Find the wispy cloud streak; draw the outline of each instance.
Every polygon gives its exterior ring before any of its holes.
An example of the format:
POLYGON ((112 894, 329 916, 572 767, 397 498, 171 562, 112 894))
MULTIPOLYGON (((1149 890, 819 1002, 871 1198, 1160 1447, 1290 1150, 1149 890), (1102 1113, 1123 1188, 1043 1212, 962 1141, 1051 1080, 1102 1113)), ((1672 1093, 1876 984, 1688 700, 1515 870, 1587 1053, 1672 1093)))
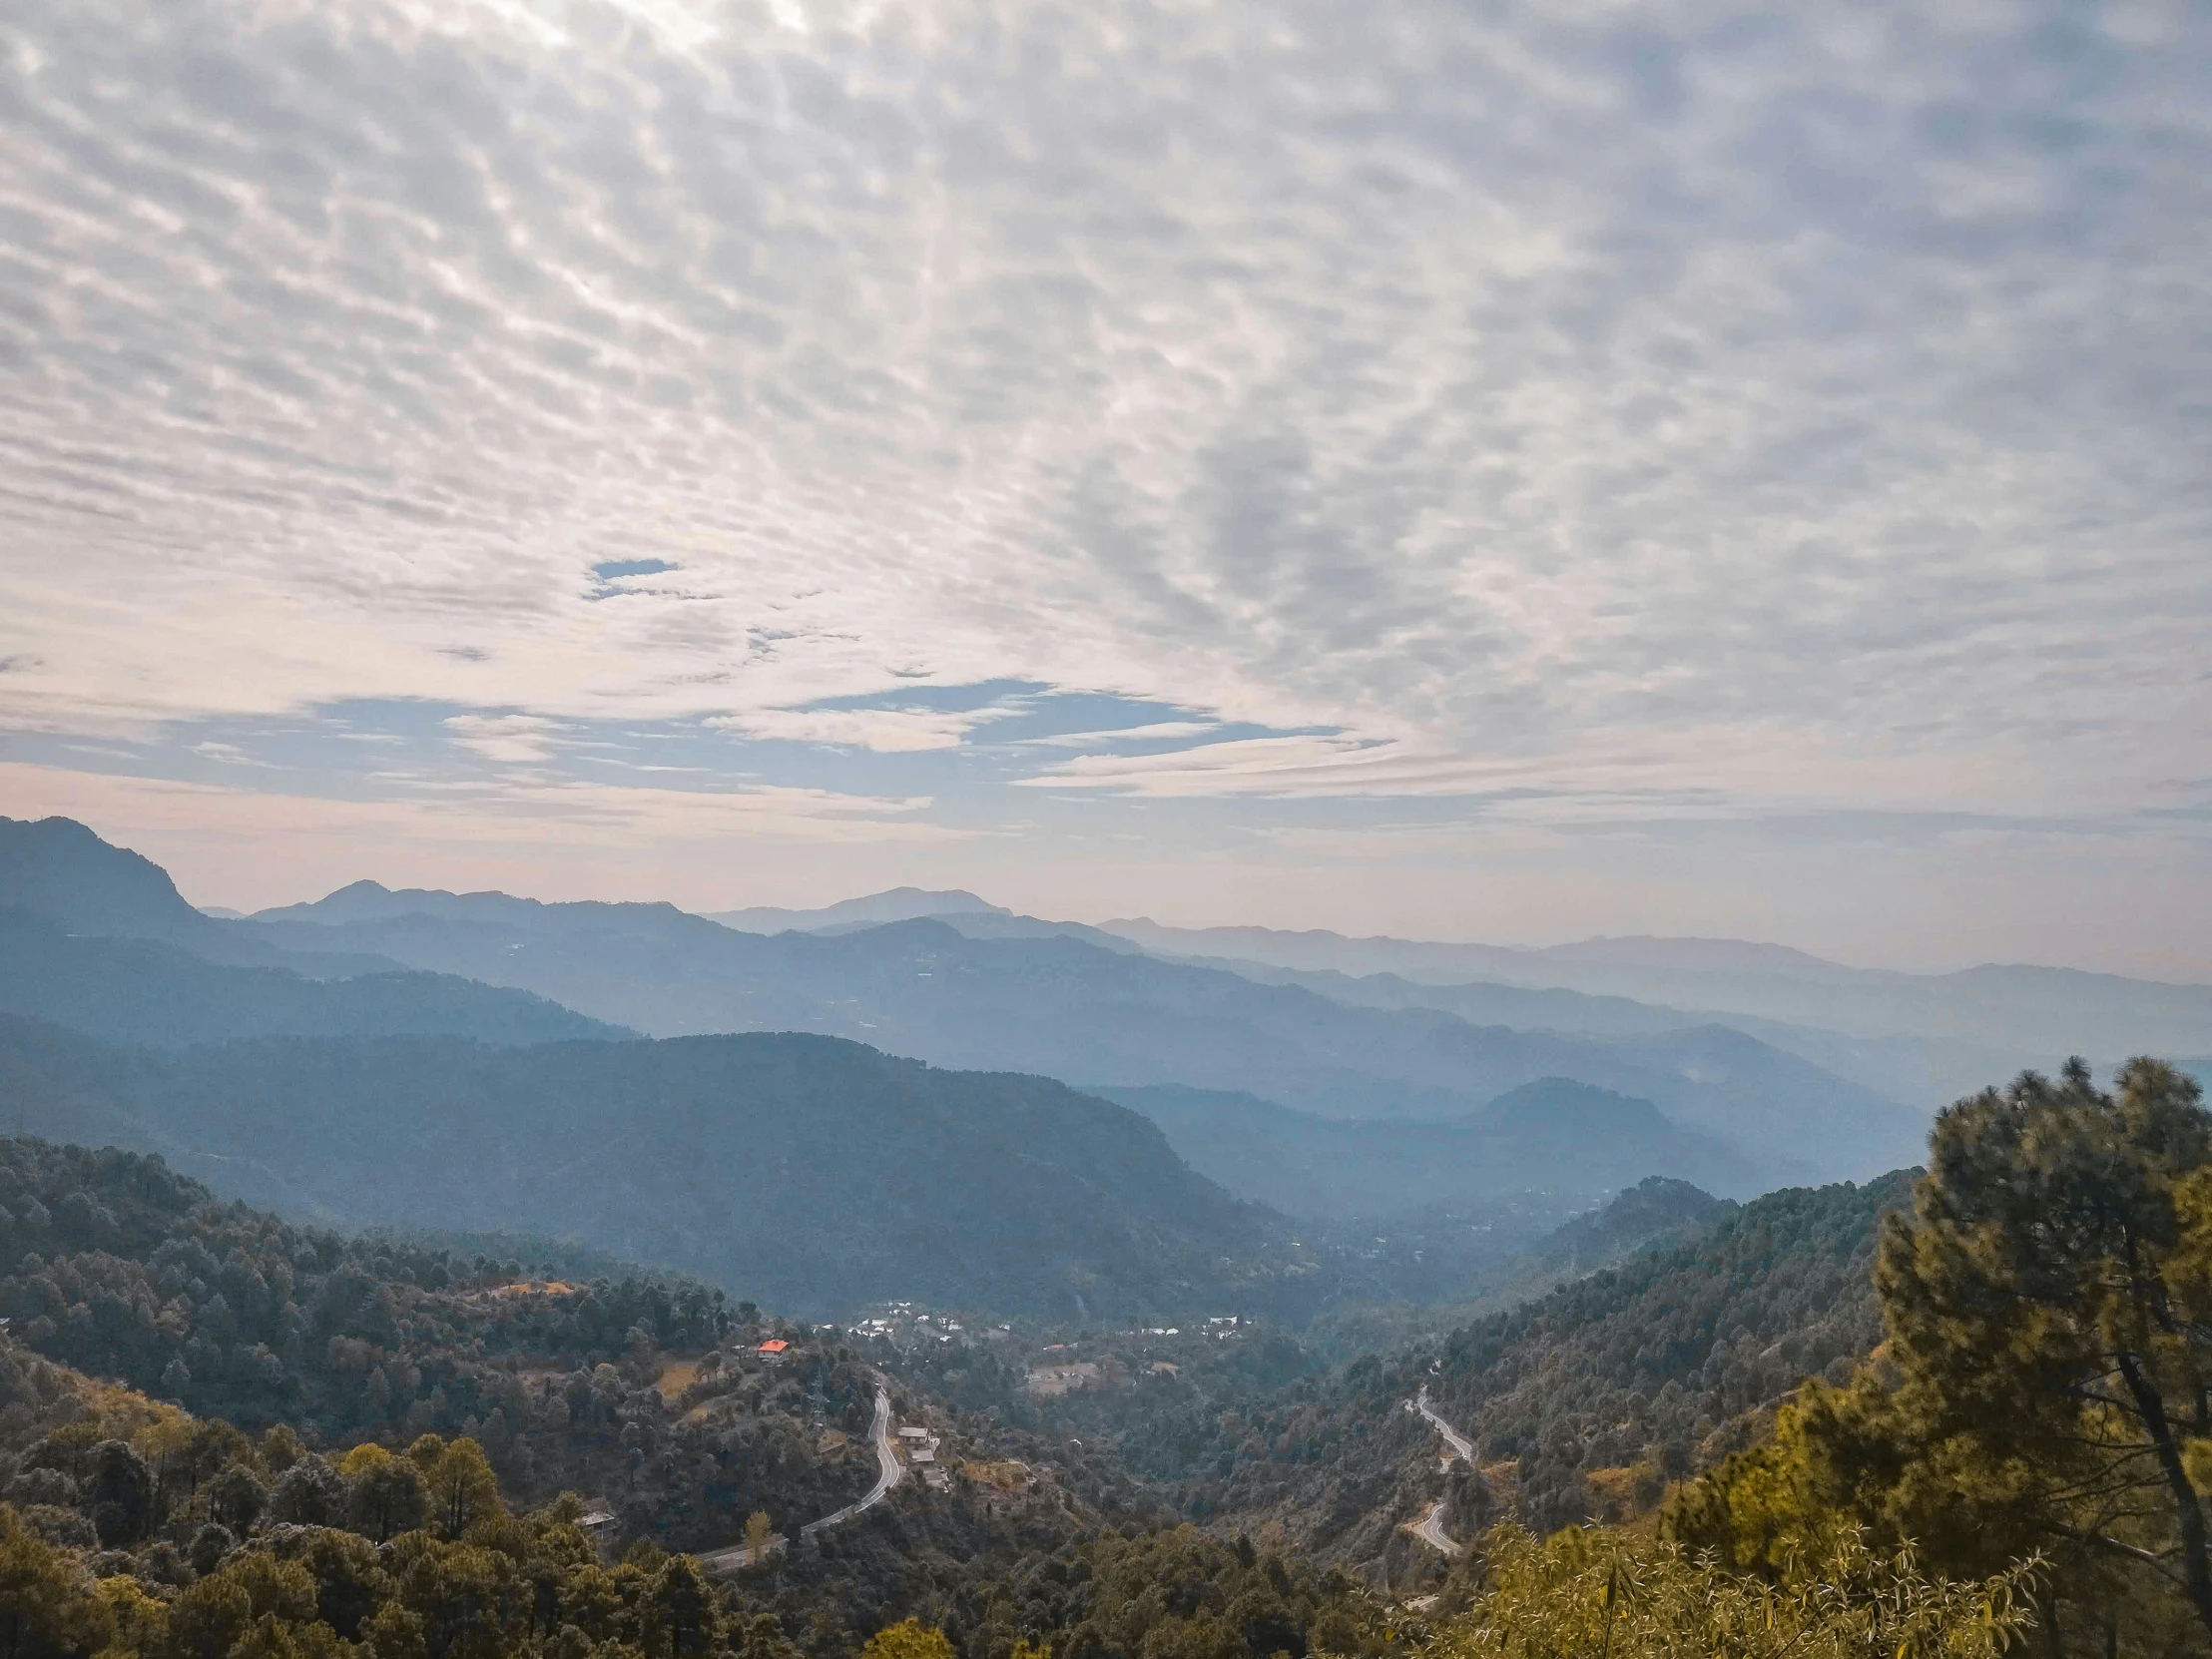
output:
MULTIPOLYGON (((1579 15, 1538 5, 847 4, 91 1, 0 11, 0 730, 91 743, 213 742, 206 725, 382 699, 455 709, 449 753, 524 788, 572 784, 562 732, 614 720, 698 722, 767 753, 827 748, 896 768, 998 745, 1049 790, 1134 799, 1666 798, 1739 814, 1854 798, 1932 812, 2168 811, 2212 744, 2201 644, 2212 612, 2212 474, 2202 462, 2212 351, 2212 23, 2201 6, 1626 4, 1579 15), (1152 705, 1151 732, 1001 744, 1000 717, 912 695, 1002 681, 1152 705)), ((868 799, 930 793, 887 770, 868 799)))

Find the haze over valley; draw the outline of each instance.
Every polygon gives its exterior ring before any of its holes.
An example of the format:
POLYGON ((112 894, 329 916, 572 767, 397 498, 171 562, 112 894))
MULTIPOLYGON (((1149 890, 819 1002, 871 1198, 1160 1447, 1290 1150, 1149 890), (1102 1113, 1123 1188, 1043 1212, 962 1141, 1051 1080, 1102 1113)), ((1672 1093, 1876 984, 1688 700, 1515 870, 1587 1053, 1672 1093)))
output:
POLYGON ((1657 1175, 1742 1201, 1779 1186, 1866 1179, 1917 1161, 1938 1100, 1882 1065, 1970 1003, 1992 1076, 2053 1063, 2037 1044, 2053 1025, 2123 1039, 2092 1059, 2108 1071, 2149 1035, 2171 1054, 2212 1053, 2212 989, 2009 969, 1919 982, 1728 940, 1605 940, 1548 952, 1244 932, 1193 937, 1126 921, 1091 927, 1023 917, 963 891, 886 893, 816 911, 705 918, 666 904, 594 904, 352 883, 318 899, 243 916, 211 916, 191 906, 159 867, 68 820, 0 824, 0 1001, 17 1128, 134 1144, 254 1201, 330 1222, 571 1232, 600 1248, 764 1288, 779 1305, 826 1315, 901 1294, 1031 1313, 1166 1311, 1249 1276, 1273 1312, 1314 1311, 1336 1295, 1291 1237, 1447 1211, 1479 1229, 1491 1207, 1519 1200, 1558 1220, 1657 1175), (1145 1267, 1083 1255, 1022 1264, 1018 1291, 968 1251, 985 1214, 1018 1255, 1055 1232, 1149 1235, 1159 1247, 1145 1267), (981 1105, 917 1123, 924 1098, 979 1100, 1007 1073, 1036 1079, 1021 1124, 967 1148, 981 1105), (1100 1189, 1095 1224, 1066 1208, 1104 1170, 1081 1138, 1115 1122, 1136 1187, 1100 1189), (804 1106, 825 1067, 850 1078, 830 1095, 874 1117, 865 1133, 804 1106), (423 1162, 402 1180, 354 1174, 375 1147, 423 1162), (833 1177, 858 1136, 891 1157, 882 1172, 833 1177), (1696 1010, 1620 995, 1623 986, 1701 993, 1696 1010), (1746 1010, 1780 1002, 1838 1017, 1824 1028, 1746 1010), (1026 1190, 1036 1162, 1060 1172, 1057 1199, 1026 1190), (1869 1027, 1884 1005, 1906 1008, 1917 1029, 1869 1027), (893 1171, 918 1196, 886 1204, 893 1171))
MULTIPOLYGON (((1670 1536, 1695 1537, 1793 1387, 1882 1386, 1869 1359, 1890 1319, 1869 1275, 1883 1218, 1909 1202, 1917 1162, 1995 1096, 1936 1115, 1900 1055, 1964 1054, 1955 1030, 2021 1068, 2050 1022, 2212 1052, 2212 989, 2008 968, 1915 981, 1731 940, 1605 939, 1553 951, 1030 918, 961 890, 891 890, 824 908, 700 916, 667 903, 596 904, 357 883, 253 915, 195 908, 160 866, 69 819, 0 820, 0 1226, 28 1249, 0 1293, 22 1335, 0 1337, 18 1400, 76 1397, 45 1354, 180 1405, 373 1446, 396 1432, 430 1481, 452 1456, 477 1459, 480 1504, 596 1481, 601 1525, 701 1552, 684 1573, 736 1573, 722 1607, 832 1653, 912 1603, 883 1573, 969 1584, 960 1556, 1017 1569, 1040 1549, 1196 1548, 1212 1576, 1244 1570, 1253 1529, 1340 1577, 1308 1592, 1267 1579, 1284 1612, 1358 1641, 1374 1597, 1466 1597, 1469 1541, 1504 1559, 1512 1529, 1660 1516, 1670 1536), (562 1353, 621 1355, 561 1385, 525 1366, 562 1353), (1260 1410, 1294 1437, 1273 1450, 1234 1427, 1260 1410), (129 1312, 147 1286, 176 1293, 157 1319, 129 1312), (812 1394, 786 1395, 774 1380, 798 1356, 812 1394), (864 1427, 877 1478, 845 1451, 864 1427)), ((160 1543, 159 1506, 76 1521, 48 1437, 25 1442, 12 1485, 49 1537, 160 1543)), ((232 1459, 226 1492, 273 1479, 285 1515, 338 1517, 368 1500, 366 1451, 333 1466, 302 1448, 321 1498, 273 1462, 232 1459)), ((216 1581, 253 1519, 214 1495, 169 1527, 216 1581)), ((2158 1088, 2212 1140, 2184 1074, 2137 1061, 2121 1080, 2131 1102, 2158 1088)))
POLYGON ((0 8, 0 1659, 2201 1659, 2212 1654, 2212 8, 2182 0, 1900 4, 1338 0, 34 0, 0 8))

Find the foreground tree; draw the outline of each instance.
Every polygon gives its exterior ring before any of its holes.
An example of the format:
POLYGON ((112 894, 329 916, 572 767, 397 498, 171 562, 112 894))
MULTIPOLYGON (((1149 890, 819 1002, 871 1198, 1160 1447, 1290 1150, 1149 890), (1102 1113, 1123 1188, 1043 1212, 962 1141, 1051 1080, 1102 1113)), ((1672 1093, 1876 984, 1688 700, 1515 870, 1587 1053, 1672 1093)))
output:
POLYGON ((768 1566, 773 1551, 778 1547, 779 1539, 770 1516, 766 1511, 755 1511, 747 1520, 744 1531, 744 1547, 748 1552, 747 1563, 756 1568, 768 1566))
POLYGON ((0 1659, 44 1659, 45 1655, 87 1653, 103 1647, 112 1633, 112 1616, 105 1607, 84 1594, 83 1574, 75 1557, 55 1547, 23 1525, 14 1508, 0 1504, 0 1659))
POLYGON ((1928 1578, 1910 1550, 1878 1555, 1853 1531, 1839 1532, 1823 1554, 1794 1557, 1777 1581, 1734 1572, 1672 1544, 1618 1531, 1568 1529, 1541 1543, 1518 1528, 1502 1528, 1490 1535, 1489 1589, 1429 1650, 1430 1659, 1554 1659, 1567 1654, 1616 1659, 1995 1659, 2034 1623, 2028 1598, 2033 1565, 2018 1565, 1985 1581, 1960 1583, 1928 1578))
POLYGON ((423 1434, 411 1443, 405 1456, 420 1470, 427 1496, 429 1518, 451 1538, 461 1537, 473 1522, 500 1511, 498 1480, 476 1439, 463 1437, 448 1442, 434 1434, 423 1434))
POLYGON ((862 1659, 955 1659, 955 1651, 941 1628, 923 1625, 917 1618, 910 1617, 879 1631, 868 1639, 861 1651, 862 1659))
POLYGON ((2203 1639, 2212 1632, 2212 1568, 2200 1482, 2212 1469, 2212 1126, 2193 1080, 2156 1061, 2135 1060, 2106 1094, 2076 1060, 2054 1080, 2033 1074, 1950 1107, 1937 1121, 1913 1213, 1888 1219, 1876 1271, 1890 1337, 1880 1364, 1845 1391, 1809 1384, 1782 1414, 1773 1444, 1735 1458, 1677 1499, 1667 1519, 1671 1537, 1772 1574, 1783 1554, 1808 1547, 1838 1524, 1867 1524, 1892 1545, 1918 1539, 1941 1571, 1981 1575, 2035 1552, 2052 1562, 2041 1621, 2051 1648, 2062 1651, 2066 1623, 2087 1624, 2107 1652, 2125 1633, 2154 1649, 2169 1640, 2176 1599, 2203 1639))
POLYGON ((1937 1515, 1963 1501, 1973 1528, 2024 1534, 1997 1546, 2061 1548, 2084 1565, 2139 1564, 2176 1586, 2212 1634, 2212 1566, 2202 1501, 2188 1470, 2190 1441, 2212 1436, 2212 1241, 2199 1211, 2212 1153, 2212 1123, 2193 1080, 2156 1061, 2132 1062, 2111 1095, 2097 1090, 2078 1059, 2055 1082, 2028 1073, 2001 1095, 1992 1090, 1950 1109, 1937 1124, 1913 1220, 1895 1219, 1886 1232, 1878 1270, 1911 1439, 1936 1452, 1901 1470, 1903 1510, 1937 1515))
POLYGON ((350 1449, 337 1464, 338 1473, 350 1483, 351 1524, 377 1543, 422 1524, 428 1502, 428 1488, 422 1471, 411 1458, 394 1456, 384 1448, 369 1441, 350 1449))

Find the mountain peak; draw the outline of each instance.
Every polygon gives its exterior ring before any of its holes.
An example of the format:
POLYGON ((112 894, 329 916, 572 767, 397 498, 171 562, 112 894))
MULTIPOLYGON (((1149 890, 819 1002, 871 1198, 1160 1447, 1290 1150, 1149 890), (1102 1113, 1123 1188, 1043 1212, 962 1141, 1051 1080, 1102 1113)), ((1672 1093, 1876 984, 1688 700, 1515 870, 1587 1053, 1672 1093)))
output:
POLYGON ((372 879, 363 878, 336 889, 326 896, 325 901, 369 897, 389 897, 393 890, 372 879))
POLYGON ((333 924, 387 920, 406 915, 427 915, 484 919, 536 914, 546 908, 539 900, 514 896, 494 890, 458 893, 443 889, 391 889, 372 879, 360 879, 341 887, 316 900, 257 912, 256 921, 296 920, 333 924))
POLYGON ((1641 934, 1637 935, 1599 935, 1571 943, 1547 947, 1531 953, 1554 962, 1677 971, 1782 973, 1805 977, 1849 976, 1859 971, 1796 948, 1768 942, 1715 937, 1641 934))
POLYGON ((1473 1116, 1475 1121, 1496 1129, 1578 1139, 1587 1136, 1664 1132, 1674 1126, 1652 1102, 1560 1076, 1545 1076, 1498 1095, 1473 1116))
POLYGON ((0 907, 23 909, 83 933, 187 942, 214 934, 220 925, 186 902, 165 870, 139 853, 108 842, 78 821, 57 817, 33 822, 0 818, 0 907))
POLYGON ((741 932, 815 931, 904 921, 942 915, 1011 915, 1011 911, 964 889, 931 890, 908 885, 843 900, 818 909, 798 909, 775 906, 755 906, 737 910, 709 913, 709 918, 741 932))

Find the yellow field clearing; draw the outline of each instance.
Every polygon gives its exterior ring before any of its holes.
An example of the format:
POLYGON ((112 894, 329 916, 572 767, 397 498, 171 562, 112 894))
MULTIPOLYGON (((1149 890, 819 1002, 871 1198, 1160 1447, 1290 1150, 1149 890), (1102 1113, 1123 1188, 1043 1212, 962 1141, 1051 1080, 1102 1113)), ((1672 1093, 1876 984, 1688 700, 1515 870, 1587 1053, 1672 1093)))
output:
POLYGON ((657 1385, 664 1399, 673 1401, 688 1387, 699 1379, 699 1365, 695 1362, 679 1362, 668 1365, 657 1379, 657 1385))

